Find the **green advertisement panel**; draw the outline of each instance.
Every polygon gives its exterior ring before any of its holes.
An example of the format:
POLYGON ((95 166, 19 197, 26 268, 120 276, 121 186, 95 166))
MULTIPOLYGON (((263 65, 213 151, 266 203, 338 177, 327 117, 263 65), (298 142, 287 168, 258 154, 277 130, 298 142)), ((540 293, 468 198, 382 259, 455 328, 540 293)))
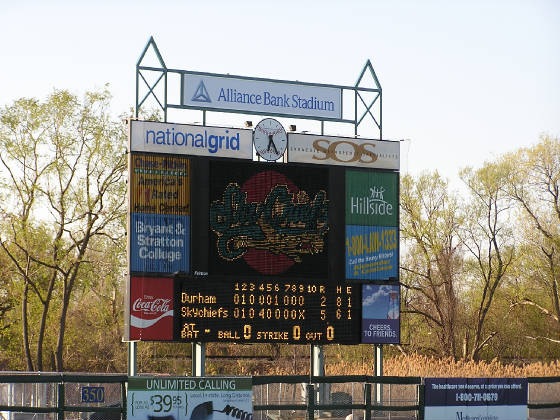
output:
POLYGON ((348 170, 346 170, 346 225, 377 226, 398 226, 398 213, 399 209, 398 194, 398 173, 391 172, 348 170))

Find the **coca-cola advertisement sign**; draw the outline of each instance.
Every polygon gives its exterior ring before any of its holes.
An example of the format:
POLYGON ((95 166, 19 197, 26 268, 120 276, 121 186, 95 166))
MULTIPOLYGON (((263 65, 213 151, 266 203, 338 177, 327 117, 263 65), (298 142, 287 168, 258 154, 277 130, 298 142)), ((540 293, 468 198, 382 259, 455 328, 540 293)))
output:
POLYGON ((130 310, 130 340, 173 340, 173 279, 169 278, 131 277, 130 310))

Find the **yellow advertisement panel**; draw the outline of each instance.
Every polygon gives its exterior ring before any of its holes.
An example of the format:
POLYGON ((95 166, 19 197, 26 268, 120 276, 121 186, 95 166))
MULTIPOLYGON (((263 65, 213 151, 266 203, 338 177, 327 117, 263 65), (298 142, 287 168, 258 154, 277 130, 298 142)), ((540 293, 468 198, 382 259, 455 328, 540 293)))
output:
POLYGON ((190 215, 190 162, 188 158, 180 157, 156 156, 141 155, 132 153, 131 157, 130 192, 131 213, 148 213, 182 215, 190 215))

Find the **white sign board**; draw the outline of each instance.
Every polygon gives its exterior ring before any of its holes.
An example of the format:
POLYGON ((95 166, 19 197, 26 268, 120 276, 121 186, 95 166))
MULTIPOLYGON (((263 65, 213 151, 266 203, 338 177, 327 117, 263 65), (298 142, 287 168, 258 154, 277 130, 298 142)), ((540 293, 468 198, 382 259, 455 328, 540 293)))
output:
POLYGON ((130 120, 130 151, 187 155, 224 157, 229 158, 252 159, 253 148, 252 143, 252 130, 220 127, 191 125, 146 121, 130 120))
POLYGON ((350 166, 356 167, 399 170, 400 166, 400 143, 396 141, 387 141, 346 137, 335 137, 310 134, 290 134, 288 136, 288 162, 308 163, 350 166))
POLYGON ((250 79, 191 74, 185 73, 183 77, 183 84, 182 105, 203 108, 225 110, 246 111, 267 114, 276 114, 290 116, 301 116, 338 119, 342 119, 342 92, 340 88, 312 85, 250 79))
POLYGON ((252 395, 252 379, 248 377, 131 377, 128 382, 127 405, 127 419, 176 420, 229 420, 238 419, 247 420, 253 418, 252 395))
POLYGON ((425 378, 425 420, 464 420, 473 419, 512 420, 526 420, 528 416, 528 383, 527 378, 425 378))

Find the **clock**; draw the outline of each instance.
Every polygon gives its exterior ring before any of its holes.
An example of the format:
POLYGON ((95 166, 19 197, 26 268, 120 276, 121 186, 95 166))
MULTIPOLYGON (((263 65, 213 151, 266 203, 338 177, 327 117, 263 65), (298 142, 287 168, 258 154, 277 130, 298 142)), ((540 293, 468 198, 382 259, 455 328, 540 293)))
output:
POLYGON ((287 146, 287 135, 281 123, 272 118, 265 118, 258 123, 255 128, 253 134, 253 141, 256 152, 259 156, 268 161, 275 161, 285 154, 287 146))

